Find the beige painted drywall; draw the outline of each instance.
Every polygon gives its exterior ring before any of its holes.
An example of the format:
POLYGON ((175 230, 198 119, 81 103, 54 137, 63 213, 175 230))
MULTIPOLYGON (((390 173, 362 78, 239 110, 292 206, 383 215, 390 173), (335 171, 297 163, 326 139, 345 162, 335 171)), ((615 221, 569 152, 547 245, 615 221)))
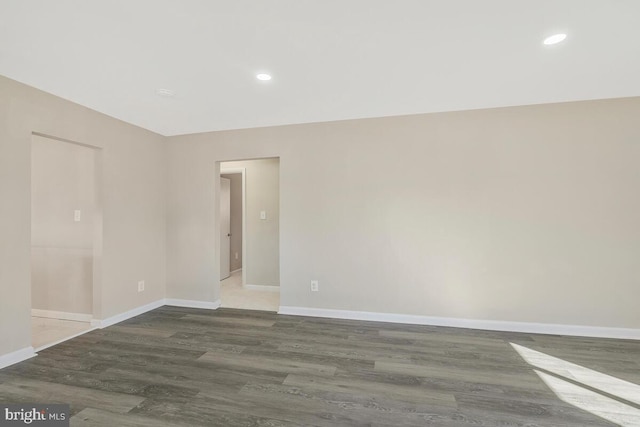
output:
POLYGON ((214 169, 215 161, 267 157, 280 157, 280 265, 281 305, 478 319, 640 328, 637 303, 640 298, 640 228, 637 221, 640 216, 640 125, 640 98, 619 99, 301 125, 199 134, 169 138, 168 293, 206 300, 215 290, 216 267, 215 194, 210 186, 218 172, 214 169), (318 278, 321 291, 311 294, 308 281, 318 278))
POLYGON ((246 284, 253 285, 279 286, 279 159, 260 159, 245 161, 222 162, 220 166, 221 169, 234 169, 245 168, 246 204, 246 257, 244 261, 246 270, 246 284), (263 210, 266 214, 266 219, 260 219, 260 215, 263 210))
POLYGON ((192 135, 165 139, 159 136, 0 76, 0 295, 0 355, 30 346, 30 140, 34 131, 98 147, 97 164, 104 237, 98 244, 100 292, 94 296, 97 317, 105 318, 165 297, 215 301, 218 293, 216 213, 217 160, 280 157, 280 280, 282 305, 457 317, 638 328, 640 229, 640 202, 636 192, 640 183, 640 126, 640 98, 634 98, 290 126, 192 135), (320 293, 309 293, 310 279, 320 279, 320 293), (146 279, 146 292, 136 292, 136 281, 146 279))
POLYGON ((93 310, 92 286, 93 282, 93 244, 96 209, 95 190, 95 149, 79 145, 34 135, 31 145, 31 266, 32 308, 59 312, 91 314, 93 310), (79 222, 74 217, 76 209, 80 211, 79 222))
POLYGON ((98 147, 97 163, 102 214, 103 234, 99 256, 99 293, 94 297, 97 308, 95 317, 106 318, 163 298, 165 294, 165 257, 166 163, 164 137, 128 124, 6 78, 0 76, 0 201, 0 327, 0 355, 30 346, 30 314, 31 302, 30 279, 31 242, 30 185, 30 158, 32 131, 98 147), (137 293, 137 280, 146 280, 146 292, 137 293))
POLYGON ((237 174, 221 174, 221 176, 230 180, 230 226, 231 230, 230 247, 230 272, 242 269, 242 174, 237 174))

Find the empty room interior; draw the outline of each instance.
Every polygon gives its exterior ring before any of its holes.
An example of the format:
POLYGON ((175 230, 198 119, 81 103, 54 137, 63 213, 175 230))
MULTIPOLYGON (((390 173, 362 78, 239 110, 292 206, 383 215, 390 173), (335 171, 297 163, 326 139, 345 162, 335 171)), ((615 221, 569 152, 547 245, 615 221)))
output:
POLYGON ((2 0, 0 10, 0 425, 51 425, 37 417, 56 416, 60 426, 540 426, 553 427, 640 426, 640 3, 636 0, 504 0, 200 1, 192 0, 86 1, 2 0))

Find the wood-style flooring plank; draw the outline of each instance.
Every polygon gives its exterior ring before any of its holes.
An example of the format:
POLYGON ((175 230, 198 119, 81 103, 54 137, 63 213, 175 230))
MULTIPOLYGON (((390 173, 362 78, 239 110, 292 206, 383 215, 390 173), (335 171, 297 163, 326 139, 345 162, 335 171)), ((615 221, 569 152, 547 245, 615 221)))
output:
POLYGON ((230 356, 213 352, 207 352, 197 360, 216 365, 223 365, 248 369, 286 373, 303 373, 317 375, 333 375, 337 367, 323 364, 303 362, 284 358, 263 357, 259 356, 236 355, 230 356))
POLYGON ((457 407, 456 399, 452 393, 435 391, 419 385, 404 385, 388 384, 371 381, 361 380, 353 378, 347 379, 339 377, 323 377, 309 376, 294 374, 289 374, 282 384, 308 390, 350 394, 375 398, 383 397, 388 399, 392 399, 405 404, 430 404, 452 408, 457 407))
POLYGON ((29 398, 32 403, 52 403, 63 404, 68 403, 78 407, 98 406, 114 412, 125 413, 129 411, 145 400, 145 397, 85 388, 50 382, 28 379, 17 378, 4 382, 0 388, 0 402, 11 403, 13 397, 29 398))
POLYGON ((142 416, 131 414, 121 414, 88 407, 82 410, 70 418, 70 427, 97 427, 106 426, 129 427, 191 427, 193 424, 182 423, 176 420, 168 421, 161 419, 142 416))
POLYGON ((279 315, 268 312, 229 309, 207 310, 165 306, 101 330, 93 331, 40 352, 38 356, 0 371, 0 403, 68 403, 71 407, 71 426, 112 426, 137 427, 164 426, 257 426, 333 426, 544 427, 590 427, 640 423, 640 349, 639 341, 554 336, 279 315))

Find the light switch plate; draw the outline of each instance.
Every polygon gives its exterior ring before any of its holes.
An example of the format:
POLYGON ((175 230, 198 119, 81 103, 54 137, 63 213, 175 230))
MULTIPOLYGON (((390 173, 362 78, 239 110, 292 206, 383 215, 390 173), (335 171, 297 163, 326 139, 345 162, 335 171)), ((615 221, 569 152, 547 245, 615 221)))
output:
POLYGON ((266 210, 265 212, 264 210, 260 212, 260 219, 262 220, 266 220, 266 210))

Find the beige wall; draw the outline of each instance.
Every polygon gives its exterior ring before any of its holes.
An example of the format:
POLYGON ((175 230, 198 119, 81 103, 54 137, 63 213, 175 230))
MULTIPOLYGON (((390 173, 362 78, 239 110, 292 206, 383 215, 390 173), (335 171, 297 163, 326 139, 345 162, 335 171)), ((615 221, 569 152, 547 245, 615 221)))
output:
POLYGON ((166 155, 163 137, 0 76, 0 201, 0 301, 0 355, 30 346, 30 315, 31 301, 30 278, 31 238, 30 177, 31 173, 30 158, 32 131, 94 146, 100 148, 97 162, 100 173, 99 187, 101 191, 103 222, 103 239, 99 265, 100 293, 94 296, 98 303, 95 317, 105 318, 165 297, 165 263, 166 155), (146 280, 146 292, 137 293, 137 280, 146 280))
POLYGON ((637 223, 640 216, 640 143, 640 98, 622 99, 324 123, 200 134, 169 138, 168 292, 205 300, 215 293, 216 268, 215 195, 211 190, 217 171, 212 170, 216 161, 247 158, 280 157, 280 191, 281 305, 480 319, 638 328, 637 302, 640 298, 640 228, 637 223), (309 280, 320 280, 320 292, 310 293, 309 280))
POLYGON ((92 286, 93 282, 93 250, 95 205, 95 166, 94 149, 79 145, 34 135, 32 139, 31 152, 31 262, 32 309, 91 314, 93 310, 92 286), (80 221, 74 221, 74 210, 81 210, 80 221))
POLYGON ((223 169, 245 168, 246 190, 246 233, 246 259, 244 263, 246 270, 246 284, 255 285, 279 286, 279 159, 260 159, 245 161, 223 162, 219 167, 223 169), (266 220, 260 219, 261 210, 266 212, 266 220))
POLYGON ((30 261, 31 257, 30 146, 33 131, 97 147, 98 188, 102 202, 103 241, 99 243, 99 292, 94 296, 97 318, 105 318, 165 297, 214 302, 218 297, 218 242, 216 209, 218 161, 280 157, 280 280, 282 305, 482 319, 640 328, 637 311, 640 277, 637 260, 640 256, 639 139, 640 98, 635 98, 324 123, 234 131, 165 138, 10 80, 0 76, 0 295, 0 355, 30 346, 30 261), (320 280, 320 292, 310 293, 309 280, 320 280), (137 281, 145 279, 146 292, 137 293, 137 281))
POLYGON ((221 174, 221 176, 230 180, 230 227, 231 231, 230 246, 230 272, 242 269, 242 181, 242 174, 221 174))

